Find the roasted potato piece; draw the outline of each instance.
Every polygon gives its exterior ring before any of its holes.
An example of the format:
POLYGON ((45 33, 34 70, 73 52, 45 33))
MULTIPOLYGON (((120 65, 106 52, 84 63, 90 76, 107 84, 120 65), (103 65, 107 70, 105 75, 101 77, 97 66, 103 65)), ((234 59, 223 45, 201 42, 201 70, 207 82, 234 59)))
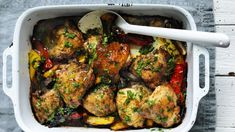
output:
POLYGON ((35 115, 40 123, 43 123, 47 121, 50 115, 54 113, 62 104, 62 102, 59 95, 55 89, 53 89, 49 91, 40 96, 38 93, 33 93, 32 96, 32 103, 33 109, 35 113, 35 115))
POLYGON ((117 94, 116 101, 117 106, 119 115, 123 122, 130 126, 136 127, 143 127, 145 119, 140 115, 140 104, 141 100, 142 100, 150 95, 150 92, 145 86, 137 84, 136 85, 132 85, 132 87, 128 88, 120 89, 117 94))
POLYGON ((54 29, 51 34, 51 44, 54 45, 49 48, 49 56, 54 59, 63 59, 71 57, 75 52, 78 48, 83 46, 83 42, 82 33, 76 29, 77 28, 68 21, 66 21, 65 24, 54 29))
POLYGON ((121 121, 116 121, 118 122, 113 123, 110 128, 112 128, 110 129, 116 131, 125 129, 129 127, 129 126, 121 121))
POLYGON ((94 76, 93 71, 89 66, 85 64, 79 65, 78 64, 74 62, 69 62, 71 63, 59 65, 57 71, 56 69, 55 73, 57 80, 55 85, 54 86, 59 92, 67 106, 75 108, 79 106, 81 104, 81 100, 85 93, 92 85, 94 81, 94 76))
POLYGON ((100 117, 92 116, 88 116, 85 118, 85 122, 90 125, 95 126, 103 126, 112 124, 114 122, 115 118, 111 116, 105 117, 100 117))
POLYGON ((151 119, 158 124, 162 125, 164 127, 170 127, 175 124, 179 123, 180 119, 180 108, 181 107, 177 106, 177 97, 172 87, 168 84, 165 84, 158 86, 150 96, 142 101, 140 110, 141 112, 140 113, 144 118, 151 119))
POLYGON ((94 69, 96 69, 97 73, 97 78, 101 78, 101 83, 105 77, 107 77, 111 79, 111 82, 107 81, 104 82, 107 83, 116 82, 119 78, 119 72, 120 70, 125 64, 129 55, 129 46, 126 44, 116 42, 112 42, 112 43, 105 45, 99 45, 97 48, 97 58, 94 62, 94 69))
POLYGON ((97 116, 106 116, 116 111, 116 106, 114 98, 115 100, 115 98, 113 89, 110 86, 106 85, 102 85, 98 86, 84 98, 83 105, 84 108, 91 113, 97 116))
POLYGON ((155 51, 152 53, 145 55, 141 55, 136 58, 133 62, 130 68, 131 72, 136 76, 140 78, 144 81, 146 85, 152 89, 156 89, 154 88, 159 85, 165 80, 166 80, 165 77, 169 75, 172 71, 173 73, 174 66, 174 62, 172 58, 170 58, 170 55, 164 50, 160 48, 160 49, 155 51))

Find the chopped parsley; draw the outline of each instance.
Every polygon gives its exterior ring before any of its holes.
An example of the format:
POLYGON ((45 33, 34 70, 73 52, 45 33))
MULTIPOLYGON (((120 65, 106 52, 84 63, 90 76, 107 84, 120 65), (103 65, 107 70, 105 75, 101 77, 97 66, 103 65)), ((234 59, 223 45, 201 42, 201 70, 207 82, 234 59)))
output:
POLYGON ((166 72, 169 76, 173 70, 175 66, 175 61, 174 57, 173 57, 169 59, 167 63, 167 70, 166 72))
POLYGON ((41 61, 43 64, 46 60, 47 59, 43 56, 41 56, 41 61))
POLYGON ((127 99, 125 100, 125 104, 129 104, 131 100, 135 99, 136 95, 136 93, 135 95, 132 91, 128 90, 127 93, 127 99))
POLYGON ((132 108, 133 112, 135 112, 139 113, 140 111, 140 109, 136 107, 134 107, 132 108))
POLYGON ((96 52, 92 52, 94 53, 90 54, 88 62, 89 66, 90 65, 94 62, 93 61, 97 59, 97 55, 96 52))
POLYGON ((167 95, 168 102, 169 100, 170 102, 173 101, 172 96, 167 95))
POLYGON ((151 62, 148 58, 147 60, 143 61, 145 60, 139 60, 137 66, 136 71, 139 76, 143 75, 142 74, 142 72, 143 68, 144 68, 150 64, 151 62))
POLYGON ((145 55, 153 51, 154 49, 153 45, 151 43, 150 45, 142 46, 139 51, 141 54, 145 55))
POLYGON ((139 76, 143 75, 142 74, 142 70, 144 67, 144 61, 140 60, 138 63, 136 71, 139 76))
POLYGON ((64 47, 69 48, 70 48, 74 45, 70 42, 66 41, 64 43, 64 47))
POLYGON ((177 121, 176 117, 175 116, 173 120, 175 124, 177 121))
POLYGON ((163 117, 162 119, 161 117, 161 121, 165 123, 166 121, 167 123, 168 118, 167 117, 163 117))
POLYGON ((106 53, 105 56, 105 57, 109 58, 107 57, 110 57, 110 53, 106 53))
POLYGON ((130 122, 131 120, 130 116, 126 115, 124 118, 125 122, 130 122))
POLYGON ((106 73, 109 73, 109 69, 104 69, 105 74, 106 73))
POLYGON ((105 84, 111 84, 112 82, 112 81, 109 76, 110 75, 103 75, 99 78, 101 78, 101 82, 105 84))
POLYGON ((122 91, 117 92, 120 94, 126 94, 122 91))
POLYGON ((68 31, 67 27, 64 28, 64 33, 63 34, 68 38, 74 39, 76 36, 76 34, 70 33, 68 31))
POLYGON ((76 36, 76 34, 70 33, 65 33, 64 35, 69 38, 74 39, 76 36))
POLYGON ((102 43, 105 47, 107 45, 108 41, 108 37, 105 33, 103 36, 103 40, 102 43))
POLYGON ((114 62, 114 65, 117 69, 119 65, 118 62, 114 62))
POLYGON ((72 84, 74 88, 79 88, 80 87, 80 83, 76 82, 73 82, 72 84))
POLYGON ((158 60, 158 56, 154 56, 154 61, 156 62, 158 60))
POLYGON ((155 104, 155 100, 149 100, 149 99, 146 101, 149 106, 151 107, 155 104))
POLYGON ((98 95, 100 96, 99 97, 102 99, 104 96, 104 94, 102 93, 98 95))
POLYGON ((157 115, 156 118, 156 120, 158 120, 164 123, 167 122, 168 118, 169 117, 162 117, 159 115, 157 115))
POLYGON ((90 51, 90 53, 88 55, 88 63, 89 65, 93 63, 93 61, 97 59, 96 47, 96 43, 89 43, 88 47, 90 51))
POLYGON ((36 103, 36 107, 39 108, 41 107, 42 100, 43 99, 39 98, 36 103))

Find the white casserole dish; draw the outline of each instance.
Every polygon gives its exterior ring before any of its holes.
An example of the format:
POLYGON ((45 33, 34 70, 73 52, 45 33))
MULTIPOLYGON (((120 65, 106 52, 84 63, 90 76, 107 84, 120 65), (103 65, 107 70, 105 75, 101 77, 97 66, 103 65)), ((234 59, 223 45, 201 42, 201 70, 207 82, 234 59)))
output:
MULTIPOLYGON (((32 111, 29 98, 30 86, 30 82, 28 64, 28 53, 31 48, 30 39, 31 34, 32 35, 34 26, 39 20, 57 17, 61 16, 82 15, 92 10, 103 9, 113 10, 119 12, 136 15, 159 15, 163 16, 172 17, 183 22, 184 28, 190 30, 196 30, 196 26, 194 21, 191 15, 185 10, 179 7, 167 5, 154 5, 138 4, 134 5, 130 4, 121 5, 109 4, 102 4, 100 5, 72 5, 50 6, 38 7, 30 9, 26 11, 21 15, 17 21, 14 34, 13 45, 5 50, 3 54, 3 89, 6 94, 10 97, 13 103, 15 116, 17 121, 19 125, 24 131, 43 132, 56 132, 69 131, 73 132, 78 131, 96 131, 94 132, 103 131, 111 131, 108 129, 84 128, 78 127, 67 127, 49 128, 38 123, 34 117, 32 111), (10 87, 7 86, 7 59, 8 55, 12 57, 12 86, 10 87)), ((168 131, 179 131, 181 132, 190 130, 194 123, 196 118, 198 106, 200 99, 208 93, 209 89, 209 55, 206 49, 190 43, 187 43, 187 56, 186 61, 188 62, 187 85, 186 109, 186 113, 181 124, 175 128, 165 129, 161 130, 168 131), (199 58, 200 54, 205 56, 205 84, 204 88, 200 88, 199 83, 199 58)), ((149 129, 140 129, 138 130, 128 130, 131 131, 145 131, 149 129)))

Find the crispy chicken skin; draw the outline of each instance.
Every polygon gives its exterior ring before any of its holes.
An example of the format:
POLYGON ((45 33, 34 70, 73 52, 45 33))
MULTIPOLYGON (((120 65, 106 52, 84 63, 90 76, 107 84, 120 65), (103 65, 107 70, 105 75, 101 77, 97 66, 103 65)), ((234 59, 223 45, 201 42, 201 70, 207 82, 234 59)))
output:
POLYGON ((175 124, 179 123, 180 119, 180 114, 179 116, 180 111, 180 107, 178 106, 177 105, 177 97, 172 87, 168 84, 164 84, 159 86, 154 90, 154 91, 149 97, 142 101, 141 106, 141 115, 145 118, 151 119, 158 124, 162 125, 164 127, 170 127, 175 124))
POLYGON ((76 49, 83 46, 83 42, 82 33, 79 31, 77 29, 74 25, 70 24, 67 20, 63 26, 58 27, 52 31, 51 38, 52 38, 51 43, 56 46, 54 46, 51 48, 49 48, 49 54, 51 58, 56 59, 64 59, 70 57, 75 53, 76 49))
POLYGON ((99 45, 98 44, 96 52, 97 54, 97 58, 94 62, 94 67, 97 71, 97 77, 100 78, 103 76, 107 76, 110 77, 113 82, 117 82, 115 81, 119 79, 119 72, 120 70, 125 64, 129 55, 130 50, 128 45, 123 43, 113 42, 112 43, 105 45, 107 46, 99 45))
POLYGON ((54 112, 61 106, 62 102, 60 99, 60 97, 56 90, 53 89, 49 91, 40 96, 38 93, 38 92, 32 94, 32 103, 33 109, 37 118, 40 123, 43 123, 47 121, 50 115, 54 112))
POLYGON ((116 111, 116 107, 115 100, 114 101, 115 95, 113 90, 110 86, 106 85, 101 85, 99 86, 98 86, 85 97, 83 103, 83 107, 88 111, 93 114, 97 116, 106 116, 116 111))
POLYGON ((59 92, 67 106, 75 108, 79 106, 81 104, 81 100, 87 90, 92 86, 94 79, 94 77, 93 70, 85 64, 78 65, 78 64, 74 62, 69 62, 71 63, 65 64, 59 65, 59 66, 55 73, 56 73, 57 80, 55 85, 54 86, 59 92))
POLYGON ((136 84, 137 85, 133 85, 129 88, 120 89, 117 94, 116 101, 119 116, 122 120, 124 122, 128 125, 131 126, 138 128, 139 127, 143 127, 145 119, 140 115, 140 103, 143 99, 147 98, 150 94, 150 92, 146 87, 142 85, 136 84))
POLYGON ((130 68, 130 70, 135 76, 139 77, 144 81, 146 85, 152 89, 155 89, 155 87, 161 84, 166 76, 169 72, 169 64, 168 62, 170 58, 170 56, 165 50, 161 49, 157 50, 156 49, 155 53, 150 53, 146 55, 141 55, 136 57, 133 62, 130 68))

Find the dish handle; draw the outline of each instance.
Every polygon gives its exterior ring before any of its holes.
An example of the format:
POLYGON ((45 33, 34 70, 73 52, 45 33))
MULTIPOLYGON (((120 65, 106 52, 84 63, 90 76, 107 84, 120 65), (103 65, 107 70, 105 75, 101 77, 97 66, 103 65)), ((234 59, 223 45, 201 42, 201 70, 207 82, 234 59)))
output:
POLYGON ((197 64, 195 68, 197 69, 194 71, 198 71, 199 72, 194 72, 195 78, 198 80, 194 80, 196 85, 197 85, 196 88, 197 88, 196 93, 198 94, 196 94, 198 102, 209 92, 210 84, 210 66, 209 53, 207 49, 199 46, 194 45, 195 47, 194 54, 197 55, 193 58, 195 58, 194 61, 197 61, 193 64, 197 64), (200 66, 201 56, 204 58, 204 66, 203 64, 204 68, 204 72, 202 72, 204 75, 204 85, 202 86, 200 86, 200 75, 199 75, 201 70, 203 70, 203 67, 200 66))
MULTIPOLYGON (((3 80, 2 85, 3 83, 3 89, 4 93, 8 96, 13 100, 13 97, 12 99, 14 92, 12 86, 13 86, 13 82, 9 87, 7 80, 8 77, 7 74, 8 76, 7 71, 8 73, 7 68, 7 62, 10 61, 10 60, 8 60, 9 55, 11 58, 12 58, 11 61, 14 62, 12 61, 13 59, 12 55, 13 51, 12 46, 10 46, 4 50, 3 55, 3 72, 2 70, 3 74, 3 80)), ((11 70, 13 68, 13 64, 12 66, 11 70)), ((12 82, 14 81, 12 78, 12 82)), ((13 79, 13 76, 12 77, 13 79)))

